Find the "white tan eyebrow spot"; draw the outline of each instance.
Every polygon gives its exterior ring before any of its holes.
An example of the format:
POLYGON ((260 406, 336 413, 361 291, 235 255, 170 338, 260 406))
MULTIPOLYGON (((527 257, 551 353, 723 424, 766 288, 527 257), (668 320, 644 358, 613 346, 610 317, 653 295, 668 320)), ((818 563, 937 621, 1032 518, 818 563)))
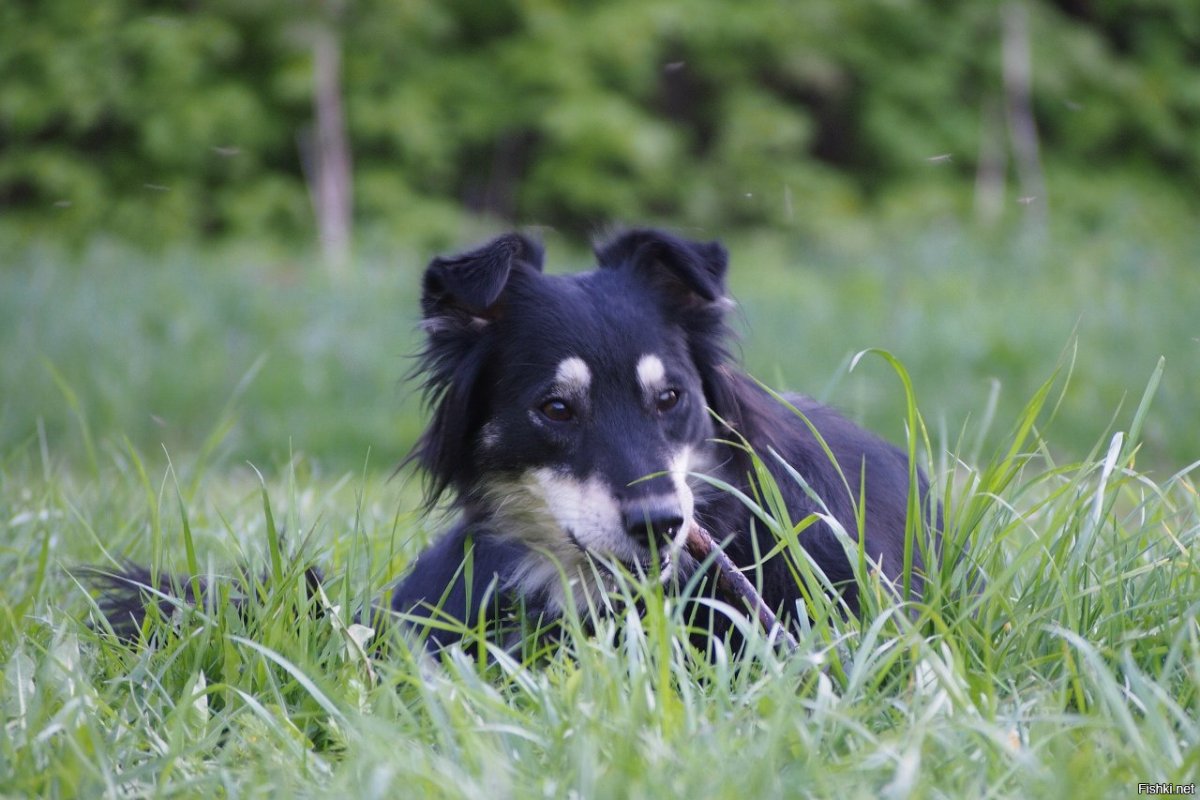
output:
POLYGON ((591 371, 587 365, 581 358, 573 356, 565 359, 558 364, 555 376, 555 385, 563 392, 573 394, 584 394, 588 391, 591 381, 591 371))
POLYGON ((665 381, 665 368, 662 361, 656 355, 648 354, 642 356, 639 360, 636 368, 638 380, 645 392, 652 393, 663 388, 665 381))
POLYGON ((500 425, 494 420, 485 423, 480 432, 480 441, 483 447, 490 449, 495 449, 498 445, 500 441, 500 425))

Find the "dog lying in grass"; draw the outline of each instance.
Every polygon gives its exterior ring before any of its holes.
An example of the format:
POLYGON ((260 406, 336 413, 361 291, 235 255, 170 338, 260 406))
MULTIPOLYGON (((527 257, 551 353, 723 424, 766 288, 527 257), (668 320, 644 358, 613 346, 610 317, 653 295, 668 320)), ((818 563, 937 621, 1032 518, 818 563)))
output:
MULTIPOLYGON (((920 592, 924 533, 906 539, 907 524, 912 476, 923 508, 927 482, 902 452, 818 403, 800 396, 777 397, 748 378, 731 359, 726 316, 732 306, 726 291, 727 252, 718 242, 691 242, 653 229, 621 233, 596 249, 597 269, 568 277, 544 274, 542 247, 519 234, 505 235, 465 254, 433 260, 424 276, 422 303, 426 344, 420 364, 432 417, 412 456, 428 474, 431 502, 449 494, 460 518, 418 560, 393 594, 393 610, 407 614, 490 624, 519 614, 549 619, 603 605, 604 577, 615 564, 635 572, 656 568, 679 584, 699 567, 682 543, 693 524, 710 531, 736 566, 750 568, 765 605, 789 621, 804 613, 797 575, 774 537, 735 494, 715 487, 721 482, 753 497, 751 451, 762 456, 794 522, 818 515, 799 535, 799 542, 854 613, 860 605, 842 531, 855 538, 861 529, 866 559, 898 587, 907 568, 910 590, 920 592)), ((700 615, 699 629, 720 636, 728 625, 722 615, 700 615)), ((429 638, 442 646, 457 635, 436 629, 429 638)))
MULTIPOLYGON (((448 499, 457 521, 423 552, 394 592, 391 605, 431 648, 448 646, 479 626, 509 645, 531 625, 603 609, 612 578, 621 571, 660 577, 676 589, 690 585, 691 597, 720 597, 717 570, 684 544, 696 527, 709 531, 783 625, 794 625, 805 613, 801 560, 817 567, 851 614, 860 608, 851 557, 860 557, 901 593, 920 593, 924 551, 938 538, 928 530, 927 482, 903 452, 807 397, 773 394, 746 376, 731 357, 726 317, 732 306, 726 290, 727 252, 718 242, 695 242, 656 230, 630 230, 597 246, 595 270, 564 276, 544 274, 541 245, 520 234, 506 234, 462 255, 434 259, 424 273, 422 303, 425 344, 418 364, 430 411, 429 424, 410 457, 427 474, 429 507, 448 499), (781 544, 744 499, 759 495, 755 457, 766 470, 791 521, 810 521, 797 535, 804 554, 781 544)), ((140 600, 111 590, 143 584, 145 575, 134 569, 109 581, 105 610, 111 619, 136 618, 140 600)), ((711 603, 695 603, 692 624, 700 640, 724 637, 731 619, 711 603)), ((799 349, 794 342, 778 342, 781 354, 799 349)))

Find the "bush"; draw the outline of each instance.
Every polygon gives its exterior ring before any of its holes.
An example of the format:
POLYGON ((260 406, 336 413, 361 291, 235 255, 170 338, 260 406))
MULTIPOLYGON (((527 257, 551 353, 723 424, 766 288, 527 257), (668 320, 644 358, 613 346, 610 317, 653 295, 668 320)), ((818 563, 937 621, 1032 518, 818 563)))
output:
MULTIPOLYGON (((804 228, 813 206, 863 209, 883 197, 925 197, 927 184, 950 185, 959 210, 967 203, 984 136, 1004 151, 1000 46, 1003 7, 990 3, 809 2, 799 6, 763 0, 738 3, 619 0, 571 6, 476 0, 394 2, 357 0, 331 18, 326 4, 217 1, 182 8, 146 0, 67 0, 50 4, 7 2, 0 16, 0 203, 33 233, 80 239, 101 230, 151 243, 208 235, 259 233, 293 236, 311 227, 298 142, 310 134, 312 31, 319 25, 335 25, 343 42, 345 104, 354 155, 358 220, 444 243, 461 223, 461 209, 524 224, 553 225, 575 236, 614 220, 664 219, 678 225, 804 228)), ((1189 57, 1200 34, 1200 13, 1189 4, 1157 1, 1088 7, 1044 1, 1028 3, 1034 68, 1033 103, 1048 167, 1081 175, 1098 169, 1152 175, 1161 187, 1194 185, 1200 176, 1200 67, 1189 57)), ((1069 210, 1077 198, 1051 190, 1051 203, 1069 210)))

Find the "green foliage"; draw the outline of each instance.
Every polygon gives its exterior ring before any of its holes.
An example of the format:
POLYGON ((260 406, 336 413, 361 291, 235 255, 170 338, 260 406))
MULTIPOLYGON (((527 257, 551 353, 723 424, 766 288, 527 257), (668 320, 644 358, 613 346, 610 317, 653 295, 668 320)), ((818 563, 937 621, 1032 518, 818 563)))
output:
POLYGON ((372 468, 390 469, 419 430, 416 402, 401 380, 412 364, 417 278, 416 260, 402 256, 399 264, 366 264, 353 287, 334 287, 317 271, 284 255, 227 251, 218 258, 184 250, 154 260, 117 247, 92 247, 82 256, 87 268, 75 268, 59 249, 30 250, 0 276, 0 350, 9 355, 0 362, 0 383, 22 389, 0 397, 0 439, 6 444, 40 438, 73 452, 84 467, 96 462, 85 450, 83 430, 110 444, 127 437, 146 450, 192 450, 210 444, 265 467, 286 461, 292 451, 319 453, 341 468, 360 466, 373 450, 372 468))
POLYGON ((5 3, 0 68, 6 78, 0 91, 0 135, 6 143, 0 161, 0 184, 5 204, 22 213, 38 233, 117 232, 151 242, 272 221, 294 229, 305 220, 304 190, 281 144, 293 138, 305 114, 304 100, 272 89, 285 73, 292 50, 277 42, 252 4, 225 2, 207 4, 204 11, 177 11, 131 0, 109 0, 99 3, 5 3))
MULTIPOLYGON (((919 232, 887 222, 824 218, 821 239, 760 233, 729 238, 731 292, 740 307, 732 319, 748 371, 776 389, 801 391, 833 404, 894 441, 906 435, 895 385, 887 373, 868 362, 848 373, 851 355, 866 348, 885 347, 907 363, 934 431, 957 431, 995 392, 998 414, 1013 414, 1068 347, 1077 348, 1068 408, 1057 424, 1056 444, 1067 456, 1081 456, 1109 425, 1114 410, 1164 355, 1167 361, 1155 416, 1146 424, 1143 467, 1173 470, 1200 457, 1200 429, 1189 423, 1200 404, 1200 359, 1194 309, 1200 306, 1193 256, 1200 241, 1191 221, 1093 180, 1080 193, 1112 198, 1088 226, 1054 223, 1042 239, 985 237, 944 224, 919 232)), ((353 281, 337 281, 284 248, 176 248, 155 259, 123 246, 95 244, 83 252, 0 243, 9 254, 0 282, 0 386, 17 388, 0 393, 0 449, 37 439, 86 470, 95 467, 98 451, 128 439, 146 453, 208 450, 269 469, 300 452, 335 470, 360 469, 369 452, 373 470, 398 464, 424 423, 413 386, 405 381, 416 353, 419 276, 429 253, 362 248, 353 281)), ((568 272, 587 267, 591 259, 552 234, 547 241, 549 269, 568 272)), ((484 235, 473 229, 461 232, 461 243, 484 235)))
MULTIPOLYGON (((984 138, 1004 148, 1003 120, 987 116, 1004 101, 999 57, 1004 4, 818 0, 807 3, 634 0, 566 4, 505 0, 353 0, 332 16, 326 4, 224 0, 181 6, 142 0, 22 2, 0 8, 0 204, 31 233, 76 239, 101 231, 155 243, 215 233, 293 235, 310 227, 300 145, 311 134, 311 35, 317 24, 334 24, 343 42, 345 104, 354 158, 357 218, 368 227, 443 244, 457 232, 463 209, 582 235, 612 221, 657 219, 707 227, 768 226, 813 231, 814 208, 861 212, 881 201, 927 211, 926 197, 941 191, 960 215, 965 210, 984 138)), ((1086 5, 1029 1, 1034 67, 1033 100, 1047 168, 1071 177, 1102 169, 1124 176, 1148 175, 1179 192, 1200 180, 1200 70, 1192 57, 1200 37, 1200 12, 1184 1, 1086 5)), ((1089 199, 1051 183, 1050 207, 1069 212, 1089 199)))
MULTIPOLYGON (((0 501, 0 793, 22 796, 796 796, 1129 796, 1140 781, 1195 782, 1200 745, 1197 427, 1195 186, 1200 178, 1200 6, 1168 0, 1103 3, 1029 1, 1036 111, 1052 216, 1040 232, 1001 223, 989 232, 963 225, 983 142, 1003 147, 1000 2, 612 0, 567 5, 533 0, 216 0, 187 4, 132 0, 8 0, 0 11, 0 501), (707 227, 728 239, 750 371, 772 385, 819 395, 925 456, 946 511, 948 544, 989 578, 974 594, 971 569, 944 561, 911 614, 895 611, 867 566, 857 572, 871 617, 847 621, 817 593, 799 654, 788 660, 752 636, 752 659, 707 661, 688 651, 682 618, 654 582, 621 587, 647 610, 569 631, 561 648, 430 662, 391 638, 366 662, 349 614, 381 597, 438 525, 417 515, 416 484, 388 477, 422 422, 398 382, 411 364, 419 269, 433 247, 459 246, 490 229, 476 214, 547 227, 555 266, 586 264, 565 242, 615 220, 707 227), (354 282, 334 281, 297 256, 311 223, 299 145, 310 129, 312 29, 333 23, 341 33, 361 245, 354 282), (220 595, 203 608, 148 618, 145 641, 132 648, 89 626, 96 610, 69 570, 126 555, 163 569, 227 575, 235 563, 274 577, 241 615, 220 595), (925 417, 886 366, 852 354, 883 346, 904 364, 925 417), (309 558, 333 575, 325 598, 308 598, 300 574, 309 558), (196 249, 187 239, 224 235, 257 243, 196 249), (158 245, 157 258, 116 241, 158 245), (1058 383, 1037 385, 1062 362, 1058 383)), ((801 531, 771 513, 773 490, 762 486, 763 515, 793 554, 801 531)))

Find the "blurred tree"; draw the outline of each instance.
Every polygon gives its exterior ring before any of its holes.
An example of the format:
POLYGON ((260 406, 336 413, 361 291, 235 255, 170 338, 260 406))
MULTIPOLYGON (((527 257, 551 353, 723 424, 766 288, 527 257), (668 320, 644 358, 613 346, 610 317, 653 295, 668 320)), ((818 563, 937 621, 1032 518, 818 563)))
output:
POLYGON ((326 262, 337 274, 342 272, 348 267, 352 219, 352 184, 350 152, 343 109, 341 69, 342 57, 341 24, 345 4, 340 0, 322 0, 315 12, 316 19, 312 31, 315 134, 304 154, 309 165, 309 180, 321 243, 326 262))
MULTIPOLYGON (((968 210, 974 181, 979 208, 1010 208, 1002 189, 1029 160, 994 121, 1006 98, 1002 65, 1004 5, 986 1, 865 0, 846 2, 608 0, 571 4, 542 0, 355 0, 337 17, 348 146, 324 166, 354 153, 354 219, 407 237, 454 240, 465 211, 582 234, 613 221, 655 219, 700 226, 773 225, 803 228, 824 209, 853 212, 873 203, 897 209, 943 201, 968 210)), ((103 231, 153 242, 184 236, 259 233, 293 236, 313 227, 298 139, 321 106, 318 75, 332 75, 310 33, 327 8, 322 1, 220 0, 184 4, 155 0, 9 0, 0 7, 0 208, 32 233, 77 238, 103 231)), ((1200 5, 1162 0, 1104 3, 1085 0, 1017 0, 1024 13, 1032 74, 1026 106, 1036 123, 1046 175, 1076 175, 1083 186, 1096 169, 1137 171, 1187 195, 1200 179, 1200 5)), ((1057 206, 1092 203, 1086 192, 1054 194, 1047 199, 1057 206)), ((328 185, 347 198, 330 220, 349 213, 348 175, 328 185)))

